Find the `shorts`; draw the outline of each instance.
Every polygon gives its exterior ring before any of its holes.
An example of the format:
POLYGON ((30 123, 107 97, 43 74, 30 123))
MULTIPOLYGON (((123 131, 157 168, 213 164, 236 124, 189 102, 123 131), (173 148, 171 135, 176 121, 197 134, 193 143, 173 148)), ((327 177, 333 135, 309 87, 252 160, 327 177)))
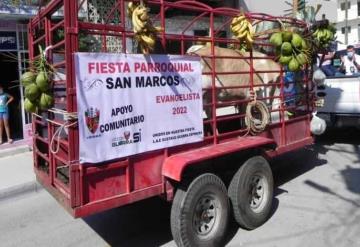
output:
POLYGON ((9 115, 8 111, 4 112, 0 112, 0 120, 8 120, 9 119, 9 115))

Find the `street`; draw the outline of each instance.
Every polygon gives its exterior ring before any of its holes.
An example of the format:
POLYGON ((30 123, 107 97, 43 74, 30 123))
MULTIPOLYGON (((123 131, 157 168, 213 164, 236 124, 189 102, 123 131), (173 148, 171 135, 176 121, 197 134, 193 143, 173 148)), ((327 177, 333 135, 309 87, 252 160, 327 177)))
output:
MULTIPOLYGON (((272 161, 275 181, 275 196, 271 218, 264 225, 253 231, 240 230, 233 222, 229 228, 227 239, 227 246, 278 246, 355 247, 360 245, 360 130, 343 129, 331 131, 317 140, 314 146, 284 156, 272 161)), ((94 246, 98 247, 111 246, 174 246, 169 226, 170 204, 155 198, 124 207, 115 209, 82 219, 73 219, 44 189, 39 192, 25 195, 21 197, 0 202, 0 246, 27 246, 31 247, 50 246, 56 247, 63 246, 94 246)))

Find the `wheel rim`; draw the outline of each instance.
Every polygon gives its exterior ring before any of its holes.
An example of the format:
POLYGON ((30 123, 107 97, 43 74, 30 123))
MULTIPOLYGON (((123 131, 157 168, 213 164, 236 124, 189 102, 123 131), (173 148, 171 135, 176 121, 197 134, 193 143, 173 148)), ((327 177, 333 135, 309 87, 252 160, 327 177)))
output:
POLYGON ((211 232, 215 225, 217 221, 217 216, 219 213, 220 208, 218 207, 219 203, 217 199, 213 196, 208 194, 207 195, 203 195, 198 201, 195 206, 195 210, 193 216, 193 226, 197 234, 202 236, 207 235, 211 232))
POLYGON ((261 212, 266 205, 268 200, 269 190, 269 186, 268 182, 265 177, 266 176, 259 175, 255 175, 250 178, 249 189, 249 201, 251 210, 256 213, 261 212))

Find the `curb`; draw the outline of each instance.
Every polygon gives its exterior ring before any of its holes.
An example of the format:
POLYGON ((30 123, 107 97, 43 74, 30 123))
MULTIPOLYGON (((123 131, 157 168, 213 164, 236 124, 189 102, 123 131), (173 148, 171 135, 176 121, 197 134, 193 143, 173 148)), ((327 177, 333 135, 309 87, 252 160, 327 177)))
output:
POLYGON ((40 184, 35 181, 31 181, 33 182, 29 182, 22 184, 18 185, 3 189, 0 190, 0 201, 6 200, 12 198, 26 194, 34 192, 36 192, 43 189, 43 188, 40 184))
POLYGON ((0 151, 0 158, 4 158, 5 157, 14 155, 22 153, 29 152, 31 150, 29 146, 27 145, 22 145, 20 146, 8 148, 1 150, 0 151))

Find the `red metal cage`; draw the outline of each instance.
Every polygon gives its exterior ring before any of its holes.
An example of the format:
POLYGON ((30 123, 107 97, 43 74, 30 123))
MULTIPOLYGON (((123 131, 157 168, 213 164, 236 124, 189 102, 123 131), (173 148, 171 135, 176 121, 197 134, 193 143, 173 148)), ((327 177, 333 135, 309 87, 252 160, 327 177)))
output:
MULTIPOLYGON (((256 136, 247 135, 246 126, 240 124, 246 115, 238 112, 236 106, 249 103, 249 99, 233 100, 218 102, 215 91, 227 89, 215 86, 216 77, 222 74, 227 75, 234 74, 239 76, 249 74, 250 81, 246 87, 253 89, 254 76, 259 73, 275 73, 284 74, 283 69, 272 71, 255 70, 253 64, 256 59, 270 60, 275 58, 268 40, 268 35, 259 36, 253 46, 258 49, 271 50, 264 56, 256 57, 251 50, 248 55, 238 58, 215 55, 215 46, 239 45, 239 41, 230 37, 229 25, 233 17, 239 14, 239 10, 228 8, 212 8, 203 3, 188 0, 178 1, 149 0, 145 3, 152 9, 151 16, 153 23, 163 28, 158 37, 158 46, 155 53, 186 54, 187 49, 194 44, 207 43, 212 48, 212 54, 206 57, 215 66, 215 59, 244 59, 250 63, 250 70, 220 72, 213 69, 210 73, 214 86, 209 90, 211 94, 211 101, 203 105, 212 111, 211 117, 204 118, 204 129, 207 134, 203 142, 159 150, 98 164, 79 164, 79 136, 77 126, 60 129, 67 120, 62 113, 51 111, 33 115, 34 151, 34 168, 38 179, 75 217, 79 217, 161 194, 171 200, 174 181, 180 181, 183 171, 191 164, 195 164, 248 149, 260 149, 270 157, 299 148, 311 143, 310 123, 314 96, 310 80, 311 70, 304 67, 302 79, 298 82, 302 90, 295 96, 300 98, 297 104, 287 105, 283 78, 274 86, 280 89, 280 94, 274 97, 266 96, 256 99, 264 101, 279 99, 279 108, 269 110, 274 114, 278 114, 278 120, 271 123, 264 132, 256 136), (198 35, 193 31, 199 27, 210 32, 205 35, 198 35), (231 113, 221 114, 221 108, 232 108, 231 113), (50 151, 53 146, 58 146, 57 152, 50 151), (293 112, 293 117, 286 117, 287 112, 293 112)), ((105 16, 100 17, 96 22, 89 18, 88 7, 90 1, 53 0, 32 19, 29 25, 29 52, 31 61, 39 55, 38 46, 48 47, 47 54, 48 60, 57 71, 58 76, 54 78, 55 107, 69 113, 77 113, 74 55, 78 51, 137 53, 137 47, 133 40, 134 35, 126 13, 126 4, 130 1, 116 0, 105 16)), ((255 22, 280 22, 290 24, 306 32, 306 24, 294 19, 247 12, 246 17, 255 22)), ((263 84, 264 88, 271 86, 263 84)))

